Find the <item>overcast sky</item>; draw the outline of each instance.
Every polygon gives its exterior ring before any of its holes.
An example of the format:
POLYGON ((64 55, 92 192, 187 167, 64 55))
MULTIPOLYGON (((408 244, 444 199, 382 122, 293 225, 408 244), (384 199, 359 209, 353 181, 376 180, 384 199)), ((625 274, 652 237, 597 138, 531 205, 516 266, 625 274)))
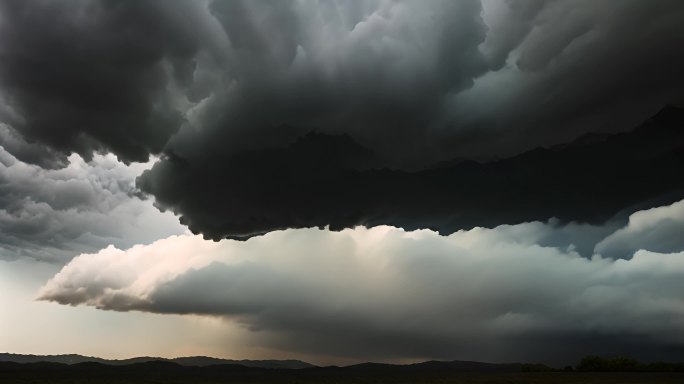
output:
POLYGON ((297 358, 320 364, 374 360, 396 362, 443 359, 572 363, 585 354, 622 354, 647 359, 676 360, 683 351, 684 313, 684 109, 684 4, 679 0, 532 0, 392 1, 386 0, 199 1, 0 0, 0 353, 77 353, 107 357, 205 355, 234 358, 297 358))

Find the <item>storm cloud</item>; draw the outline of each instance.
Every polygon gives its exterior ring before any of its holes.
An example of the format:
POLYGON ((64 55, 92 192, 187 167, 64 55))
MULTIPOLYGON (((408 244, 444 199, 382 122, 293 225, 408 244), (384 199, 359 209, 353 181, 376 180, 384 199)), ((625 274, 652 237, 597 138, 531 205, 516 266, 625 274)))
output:
POLYGON ((606 146, 593 145, 599 136, 582 136, 589 132, 614 133, 633 129, 665 105, 682 103, 684 55, 679 47, 684 36, 684 8, 678 0, 602 2, 513 0, 509 1, 271 1, 136 2, 70 1, 1 2, 0 118, 10 132, 4 140, 19 160, 58 168, 73 151, 88 159, 95 152, 112 152, 123 161, 146 161, 151 154, 160 154, 159 162, 139 179, 139 188, 154 196, 158 207, 174 212, 193 231, 209 238, 243 238, 293 226, 341 228, 387 224, 411 229, 430 228, 447 234, 461 228, 555 218, 597 223, 640 204, 668 203, 681 198, 681 129, 681 120, 658 125, 651 133, 606 140, 606 146), (636 138, 660 144, 634 155, 636 138), (556 146, 583 137, 583 145, 562 149, 556 146), (530 150, 546 145, 548 153, 530 150))
POLYGON ((632 132, 613 135, 588 135, 571 144, 532 151, 504 160, 487 163, 463 161, 414 172, 389 169, 357 169, 353 162, 375 155, 348 136, 309 134, 286 148, 254 151, 232 156, 225 154, 220 162, 212 156, 195 163, 178 156, 170 156, 157 163, 137 180, 141 189, 154 195, 160 207, 172 209, 194 233, 202 233, 207 238, 247 238, 274 230, 296 227, 327 227, 334 230, 361 225, 370 226, 390 224, 409 230, 428 228, 447 234, 459 229, 555 218, 568 222, 604 223, 624 210, 634 210, 641 204, 669 203, 681 197, 684 189, 684 175, 681 171, 684 161, 684 109, 667 108, 632 132))
MULTIPOLYGON (((593 228, 567 228, 556 223, 535 222, 489 229, 479 228, 443 236, 427 230, 409 232, 392 227, 358 228, 334 232, 311 229, 278 231, 244 242, 231 241, 211 242, 196 236, 178 236, 124 250, 111 247, 94 254, 82 254, 66 266, 42 288, 39 298, 74 305, 88 305, 107 310, 212 315, 244 325, 257 345, 294 352, 356 358, 471 358, 500 361, 525 360, 568 362, 587 353, 630 353, 643 358, 662 358, 663 353, 684 350, 684 339, 674 336, 682 333, 682 288, 684 261, 682 244, 651 252, 650 234, 632 234, 633 243, 643 242, 640 250, 623 254, 624 259, 610 259, 597 254, 588 259, 575 252, 574 242, 586 241, 593 228), (556 245, 547 245, 553 237, 556 245)), ((663 226, 641 219, 648 211, 633 214, 630 223, 640 222, 644 230, 660 233, 663 226)), ((680 203, 658 208, 660 218, 678 217, 680 203)))
POLYGON ((74 152, 89 160, 94 152, 114 152, 124 161, 148 161, 150 154, 159 153, 171 135, 178 130, 183 119, 180 107, 182 96, 176 96, 175 89, 183 86, 185 79, 192 70, 191 59, 197 48, 191 28, 191 8, 184 2, 174 2, 144 1, 140 2, 71 0, 60 2, 38 0, 24 2, 0 1, 0 99, 4 105, 0 110, 0 118, 30 141, 48 145, 57 151, 52 160, 64 163, 68 155, 74 152))
POLYGON ((67 159, 68 165, 63 168, 47 170, 35 165, 22 162, 0 147, 0 259, 7 260, 26 258, 61 264, 66 262, 79 253, 95 251, 110 244, 126 247, 141 241, 151 241, 161 236, 182 233, 183 229, 174 218, 160 213, 150 202, 138 198, 134 180, 150 164, 139 164, 127 166, 117 161, 113 155, 95 155, 89 163, 74 153, 67 159))
MULTIPOLYGON (((678 3, 662 2, 650 7, 632 2, 603 7, 586 4, 580 8, 551 2, 514 2, 490 4, 483 9, 469 3, 420 3, 379 3, 375 9, 368 2, 365 16, 352 27, 343 28, 347 7, 338 4, 334 18, 320 2, 317 17, 326 21, 319 25, 301 18, 304 8, 281 6, 271 13, 257 7, 241 19, 253 29, 256 14, 287 30, 287 38, 264 41, 254 37, 233 50, 239 80, 202 103, 196 117, 197 131, 183 130, 171 140, 166 156, 139 180, 140 189, 155 196, 158 206, 174 211, 192 231, 210 238, 245 238, 283 228, 326 227, 333 229, 387 224, 410 229, 430 228, 447 234, 461 228, 557 218, 597 223, 639 203, 668 203, 681 197, 682 181, 677 172, 681 167, 681 110, 628 138, 584 137, 579 145, 532 152, 497 161, 533 147, 567 142, 589 131, 614 132, 632 130, 666 103, 678 100, 677 69, 684 61, 676 53, 679 30, 673 23, 647 25, 643 45, 653 40, 671 48, 657 49, 652 58, 634 58, 644 50, 624 35, 630 21, 644 11, 657 18, 682 18, 678 3), (488 13, 502 12, 507 21, 488 28, 488 13), (631 89, 623 89, 625 77, 614 74, 616 66, 631 74, 631 89), (628 101, 631 92, 648 95, 635 109, 628 101), (456 17, 462 22, 448 30, 440 20, 456 17), (661 147, 646 152, 639 146, 642 140, 661 147), (249 69, 242 70, 241 59, 249 60, 249 69), (624 61, 610 51, 619 48, 624 61), (558 81, 570 77, 576 85, 558 81), (483 165, 463 160, 477 158, 483 165), (437 45, 443 39, 452 45, 437 45), (562 21, 563 29, 552 30, 562 21)), ((237 27, 217 3, 215 13, 230 40, 237 27)))

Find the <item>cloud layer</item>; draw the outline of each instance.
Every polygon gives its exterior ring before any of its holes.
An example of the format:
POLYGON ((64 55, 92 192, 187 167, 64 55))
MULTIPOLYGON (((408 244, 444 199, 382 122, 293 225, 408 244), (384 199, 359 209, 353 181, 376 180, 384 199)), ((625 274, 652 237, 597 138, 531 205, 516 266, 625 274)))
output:
POLYGON ((97 155, 88 163, 75 153, 67 159, 67 166, 59 169, 44 169, 38 166, 22 162, 0 147, 0 259, 12 259, 26 257, 48 262, 63 263, 78 253, 95 251, 110 244, 125 247, 141 242, 148 242, 172 234, 182 233, 183 229, 172 216, 160 213, 150 202, 138 198, 134 180, 150 164, 139 164, 127 166, 117 161, 113 155, 97 155))
MULTIPOLYGON (((585 179, 562 180, 558 173, 552 187, 539 187, 549 173, 564 172, 575 164, 541 172, 545 158, 536 159, 533 173, 502 175, 469 168, 452 173, 422 171, 464 158, 491 161, 512 156, 538 146, 565 143, 590 131, 615 132, 630 129, 665 104, 684 101, 680 68, 684 66, 681 42, 684 37, 684 8, 679 0, 625 1, 604 4, 591 1, 396 1, 372 0, 354 2, 293 0, 268 2, 236 1, 170 2, 153 0, 136 2, 71 0, 64 2, 37 1, 0 2, 1 61, 0 66, 0 119, 8 127, 1 144, 18 159, 54 168, 65 164, 72 151, 89 160, 94 152, 112 152, 125 162, 147 160, 152 153, 161 155, 161 161, 140 180, 140 187, 155 197, 158 205, 177 214, 194 231, 212 238, 242 238, 282 228, 324 226, 335 228, 382 224, 414 228, 453 229, 563 216, 563 195, 535 206, 533 202, 518 199, 517 190, 540 191, 540 197, 558 190, 586 201, 586 211, 601 211, 611 200, 593 197, 585 179), (506 209, 486 210, 493 201, 513 201, 506 209), (473 218, 464 206, 486 211, 487 219, 473 218), (501 193, 485 200, 478 198, 495 189, 501 193), (443 205, 440 215, 427 199, 443 205), (513 214, 517 207, 525 207, 526 215, 513 214), (453 205, 445 196, 455 196, 453 205)), ((589 214, 573 206, 574 220, 604 219, 619 210, 673 191, 667 177, 649 181, 652 193, 626 196, 604 212, 589 214)), ((631 167, 653 167, 663 170, 680 167, 680 163, 613 164, 611 152, 592 158, 600 174, 617 166, 626 174, 631 167)), ((640 175, 631 184, 643 185, 640 175)))
POLYGON ((142 190, 155 195, 158 206, 174 210, 191 231, 212 239, 229 238, 242 239, 280 229, 304 227, 327 227, 334 230, 362 225, 369 226, 389 224, 409 230, 427 228, 447 234, 459 229, 547 219, 553 217, 563 220, 596 223, 604 222, 623 210, 634 210, 635 205, 665 203, 681 198, 683 189, 684 143, 684 109, 666 108, 632 132, 613 135, 588 135, 570 144, 547 149, 538 149, 504 160, 487 163, 467 162, 445 163, 438 167, 414 172, 386 169, 357 169, 354 162, 364 158, 373 158, 373 153, 347 136, 309 134, 286 148, 257 151, 230 156, 226 153, 218 164, 212 156, 194 164, 177 156, 167 157, 142 174, 137 181, 142 190))
MULTIPOLYGON (((622 256, 629 259, 586 258, 579 255, 574 244, 590 240, 600 228, 535 222, 491 229, 478 228, 443 236, 427 230, 410 232, 390 227, 359 228, 333 232, 311 229, 280 231, 244 242, 229 241, 213 242, 194 236, 171 237, 148 245, 139 245, 125 251, 110 247, 97 253, 78 256, 41 289, 39 298, 65 304, 94 306, 102 309, 220 316, 243 325, 251 334, 252 340, 266 347, 293 352, 359 358, 466 358, 493 360, 543 360, 549 362, 567 362, 587 353, 633 354, 644 358, 662 358, 670 352, 684 350, 684 340, 676 336, 684 331, 684 298, 681 294, 684 274, 683 244, 658 245, 660 253, 641 249, 622 256)), ((606 238, 628 231, 638 222, 644 231, 661 233, 664 221, 679 217, 681 202, 657 210, 660 220, 643 220, 654 213, 648 211, 632 214, 629 225, 606 238)), ((632 233, 632 240, 647 249, 653 246, 651 235, 632 233)), ((601 249, 608 250, 611 242, 602 242, 601 249)))

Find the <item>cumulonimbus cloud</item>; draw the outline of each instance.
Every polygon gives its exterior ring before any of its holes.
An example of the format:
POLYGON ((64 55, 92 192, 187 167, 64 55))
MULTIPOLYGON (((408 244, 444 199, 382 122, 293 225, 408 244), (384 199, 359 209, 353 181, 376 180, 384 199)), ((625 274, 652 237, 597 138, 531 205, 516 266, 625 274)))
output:
MULTIPOLYGON (((312 229, 278 231, 244 242, 232 241, 210 242, 198 236, 177 236, 123 250, 110 247, 97 253, 78 256, 40 290, 40 299, 73 305, 88 305, 107 310, 209 315, 224 317, 243 324, 257 343, 284 350, 361 358, 456 358, 465 356, 491 360, 530 359, 553 361, 571 360, 586 353, 630 353, 654 359, 664 350, 684 350, 684 339, 675 336, 682 333, 684 258, 683 247, 661 248, 659 253, 641 249, 615 260, 597 254, 590 258, 579 256, 572 243, 589 240, 597 228, 586 226, 565 227, 557 224, 535 222, 489 229, 478 228, 445 236, 426 230, 409 232, 392 227, 358 228, 334 232, 312 229)), ((659 208, 661 217, 677 216, 680 204, 659 208)), ((647 237, 636 234, 646 248, 653 245, 647 237)), ((651 231, 661 231, 661 226, 653 225, 651 231)), ((632 215, 633 223, 643 213, 632 215)))
MULTIPOLYGON (((70 0, 63 2, 37 1, 0 1, 0 120, 25 141, 3 139, 20 160, 55 167, 74 151, 86 159, 98 152, 112 152, 125 162, 145 160, 158 153, 161 161, 138 182, 141 189, 155 197, 158 206, 176 213, 191 230, 212 239, 248 237, 283 228, 325 226, 335 229, 364 225, 390 225, 408 228, 429 228, 447 232, 461 228, 557 218, 591 222, 605 220, 621 209, 668 196, 681 186, 681 178, 669 174, 681 168, 681 153, 676 150, 625 155, 632 147, 623 148, 617 163, 613 147, 579 165, 566 156, 560 163, 529 149, 566 143, 590 131, 615 132, 631 129, 664 105, 682 101, 684 7, 676 0, 602 2, 586 1, 382 1, 217 1, 173 2, 154 0, 123 2, 70 0), (453 172, 445 169, 461 160, 508 160, 520 166, 521 155, 525 166, 478 167, 466 161, 453 172)), ((677 143, 681 133, 660 141, 677 143)))

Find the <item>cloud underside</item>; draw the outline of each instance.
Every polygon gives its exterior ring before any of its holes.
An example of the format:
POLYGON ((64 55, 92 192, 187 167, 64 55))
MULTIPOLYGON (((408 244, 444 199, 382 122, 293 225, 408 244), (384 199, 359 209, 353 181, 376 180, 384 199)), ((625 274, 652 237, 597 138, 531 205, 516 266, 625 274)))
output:
POLYGON ((158 206, 174 211, 192 232, 214 240, 225 238, 243 239, 281 229, 313 226, 335 230, 357 226, 391 225, 410 230, 428 228, 444 234, 477 226, 493 226, 554 218, 567 222, 603 223, 621 213, 634 211, 639 207, 670 203, 684 196, 684 129, 684 109, 667 108, 634 130, 624 134, 587 136, 570 144, 549 149, 539 149, 496 162, 482 163, 463 161, 418 171, 382 169, 355 169, 346 163, 373 156, 370 152, 348 136, 309 134, 286 148, 256 151, 238 156, 210 157, 195 165, 180 157, 166 157, 138 178, 138 184, 143 191, 154 195, 158 206))
POLYGON ((282 350, 359 358, 470 358, 505 361, 531 359, 552 362, 564 362, 587 353, 628 354, 646 358, 662 358, 684 349, 684 296, 684 242, 670 234, 684 230, 684 201, 633 214, 624 228, 536 222, 488 229, 478 228, 445 236, 426 230, 410 232, 391 227, 357 228, 334 232, 312 229, 278 231, 243 242, 228 240, 214 242, 186 234, 123 250, 110 247, 99 252, 76 257, 42 288, 39 298, 64 304, 93 306, 107 310, 210 315, 223 317, 243 325, 255 344, 282 350), (583 257, 575 251, 587 241, 596 253, 592 258, 583 257), (627 259, 609 259, 600 254, 619 254, 627 259))
POLYGON ((65 168, 49 169, 21 161, 0 146, 0 260, 27 258, 58 264, 63 264, 79 253, 96 251, 110 244, 125 247, 142 242, 149 242, 164 236, 183 233, 184 229, 172 215, 160 213, 149 200, 141 200, 135 185, 135 177, 152 164, 124 165, 112 155, 95 155, 89 163, 76 154, 69 156, 65 168))
POLYGON ((443 167, 457 159, 503 159, 539 146, 567 142, 591 131, 615 132, 632 128, 663 105, 682 100, 684 9, 679 0, 600 2, 581 0, 571 2, 466 0, 418 2, 362 1, 353 3, 329 1, 221 1, 173 2, 154 0, 134 2, 69 0, 65 1, 0 1, 0 100, 0 144, 18 160, 54 169, 65 165, 74 151, 87 161, 96 153, 112 152, 123 162, 144 161, 157 154, 161 160, 139 180, 138 187, 155 197, 158 207, 172 211, 192 230, 209 238, 244 238, 278 229, 317 226, 335 228, 386 224, 410 229, 429 228, 448 233, 460 228, 552 218, 597 222, 641 201, 674 201, 682 195, 671 196, 684 182, 676 171, 681 167, 681 151, 621 152, 596 150, 591 157, 529 158, 533 170, 515 160, 498 167, 443 167), (423 171, 439 164, 441 171, 423 171))

